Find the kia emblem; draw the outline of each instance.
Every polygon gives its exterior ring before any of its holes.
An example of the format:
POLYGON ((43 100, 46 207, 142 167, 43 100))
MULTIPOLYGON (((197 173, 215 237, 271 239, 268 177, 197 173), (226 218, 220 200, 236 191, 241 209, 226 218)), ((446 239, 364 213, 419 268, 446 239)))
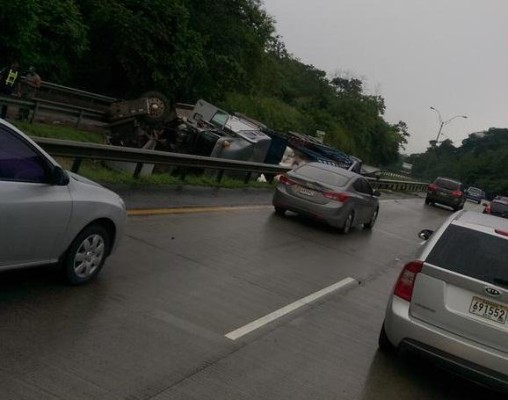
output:
POLYGON ((491 296, 499 296, 501 293, 497 290, 493 288, 489 287, 487 287, 484 289, 487 294, 491 296))

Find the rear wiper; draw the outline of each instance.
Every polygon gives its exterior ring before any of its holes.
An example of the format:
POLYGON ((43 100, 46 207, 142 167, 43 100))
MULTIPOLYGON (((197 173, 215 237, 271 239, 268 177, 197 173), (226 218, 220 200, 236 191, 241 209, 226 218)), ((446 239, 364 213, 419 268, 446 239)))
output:
POLYGON ((508 287, 508 279, 498 278, 493 278, 493 282, 500 285, 508 287))

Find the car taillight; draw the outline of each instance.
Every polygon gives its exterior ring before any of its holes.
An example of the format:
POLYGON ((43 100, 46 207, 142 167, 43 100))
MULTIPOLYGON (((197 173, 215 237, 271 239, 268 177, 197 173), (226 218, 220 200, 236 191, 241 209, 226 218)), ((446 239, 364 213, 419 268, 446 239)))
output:
POLYGON ((285 185, 290 186, 295 184, 295 182, 291 180, 288 176, 284 174, 279 177, 279 183, 281 183, 285 185))
POLYGON ((344 202, 348 200, 350 196, 346 193, 328 192, 324 192, 323 194, 326 198, 338 201, 340 202, 344 202))
POLYGON ((399 276, 394 288, 393 294, 407 301, 411 301, 415 281, 418 273, 421 272, 423 266, 423 262, 418 260, 413 261, 405 265, 402 271, 399 276))
POLYGON ((428 191, 431 191, 432 192, 437 190, 438 188, 438 186, 434 184, 429 184, 428 187, 428 191))
POLYGON ((457 197, 461 197, 463 195, 462 191, 458 190, 456 190, 452 192, 452 196, 457 197))
POLYGON ((495 233, 500 234, 498 235, 508 236, 508 231, 503 230, 499 229, 495 229, 495 233))

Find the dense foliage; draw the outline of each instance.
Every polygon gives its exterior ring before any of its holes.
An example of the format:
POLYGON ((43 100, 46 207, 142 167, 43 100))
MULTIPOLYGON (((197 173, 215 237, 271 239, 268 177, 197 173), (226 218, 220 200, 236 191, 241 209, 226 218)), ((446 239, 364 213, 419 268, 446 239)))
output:
POLYGON ((406 161, 413 164, 413 173, 417 176, 430 181, 439 176, 444 176, 459 179, 467 185, 481 188, 490 196, 498 194, 508 196, 508 129, 492 128, 483 133, 471 134, 467 139, 463 140, 461 147, 455 147, 450 140, 443 141, 440 145, 428 148, 426 152, 422 154, 411 155, 406 161))
POLYGON ((44 80, 55 82, 118 97, 133 98, 149 90, 159 90, 175 101, 194 103, 199 97, 233 111, 239 111, 259 120, 276 130, 315 134, 316 130, 326 131, 326 142, 375 165, 388 165, 396 162, 409 134, 406 123, 390 124, 383 119, 385 108, 382 97, 365 94, 362 80, 337 76, 329 79, 324 71, 302 63, 287 52, 281 39, 275 35, 274 21, 263 9, 261 0, 55 0, 15 2, 0 0, 0 56, 4 64, 18 59, 24 67, 35 65, 44 80))

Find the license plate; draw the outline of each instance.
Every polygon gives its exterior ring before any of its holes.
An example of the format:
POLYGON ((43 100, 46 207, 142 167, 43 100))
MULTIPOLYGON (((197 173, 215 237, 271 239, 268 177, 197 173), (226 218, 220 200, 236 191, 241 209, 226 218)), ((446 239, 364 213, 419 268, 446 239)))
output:
POLYGON ((304 188, 305 187, 300 187, 299 189, 299 193, 309 196, 314 196, 316 192, 310 189, 304 188))
POLYGON ((508 313, 508 308, 475 296, 472 300, 469 311, 472 314, 480 316, 484 318, 505 325, 508 313))

